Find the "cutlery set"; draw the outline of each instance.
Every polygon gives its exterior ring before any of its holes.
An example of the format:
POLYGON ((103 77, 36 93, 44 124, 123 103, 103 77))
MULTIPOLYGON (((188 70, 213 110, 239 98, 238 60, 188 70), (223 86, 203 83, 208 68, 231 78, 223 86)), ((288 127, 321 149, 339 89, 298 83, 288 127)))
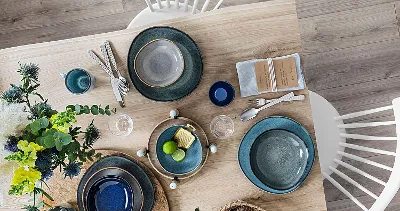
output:
POLYGON ((117 65, 116 60, 109 41, 104 41, 106 42, 102 45, 100 47, 104 62, 99 58, 94 51, 90 50, 88 52, 89 56, 96 61, 97 64, 109 75, 111 82, 112 89, 117 101, 121 107, 124 107, 125 105, 123 98, 123 96, 127 95, 127 94, 129 90, 129 84, 125 78, 121 75, 117 65), (114 71, 118 74, 118 78, 114 76, 114 71))
POLYGON ((249 104, 253 106, 263 106, 259 108, 248 108, 243 111, 240 116, 241 121, 248 121, 256 117, 259 112, 265 109, 273 106, 282 102, 300 101, 305 99, 305 95, 301 95, 295 96, 293 92, 291 92, 281 97, 280 98, 267 100, 268 99, 262 99, 249 100, 249 104))

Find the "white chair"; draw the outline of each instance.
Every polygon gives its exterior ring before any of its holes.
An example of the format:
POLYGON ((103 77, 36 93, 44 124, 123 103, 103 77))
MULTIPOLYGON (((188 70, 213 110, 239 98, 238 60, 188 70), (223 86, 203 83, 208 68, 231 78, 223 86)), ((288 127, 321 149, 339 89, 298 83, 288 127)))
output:
POLYGON ((326 179, 353 201, 364 211, 382 211, 386 208, 397 192, 400 186, 400 98, 393 99, 392 105, 383 107, 349 114, 340 116, 336 109, 325 99, 321 96, 315 93, 310 91, 310 98, 317 142, 322 174, 325 180, 326 179), (380 137, 346 133, 346 129, 355 128, 386 126, 395 124, 397 137, 380 137), (335 174, 364 192, 376 200, 369 209, 364 205, 338 182, 330 176, 333 172, 335 174), (348 120, 366 115, 388 110, 393 110, 394 114, 394 121, 359 123, 350 123, 344 124, 342 120, 348 120), (378 196, 336 168, 340 165, 346 169, 361 175, 383 186, 383 190, 378 196), (366 172, 354 166, 342 161, 342 157, 360 162, 391 172, 388 181, 385 182, 366 172), (345 152, 345 147, 354 150, 375 153, 390 156, 394 156, 394 165, 391 167, 345 152), (346 139, 353 139, 369 141, 393 141, 398 144, 394 152, 362 146, 354 144, 346 143, 346 139))
MULTIPOLYGON (((177 0, 172 1, 170 0, 163 1, 159 0, 156 3, 152 4, 150 0, 145 0, 148 7, 140 12, 130 23, 127 28, 131 28, 160 21, 198 13, 207 11, 209 4, 211 0, 206 0, 201 10, 198 10, 199 4, 199 0, 194 0, 193 6, 189 5, 189 0, 186 0, 182 3, 177 0)), ((220 7, 224 0, 219 0, 213 10, 215 10, 220 7)))

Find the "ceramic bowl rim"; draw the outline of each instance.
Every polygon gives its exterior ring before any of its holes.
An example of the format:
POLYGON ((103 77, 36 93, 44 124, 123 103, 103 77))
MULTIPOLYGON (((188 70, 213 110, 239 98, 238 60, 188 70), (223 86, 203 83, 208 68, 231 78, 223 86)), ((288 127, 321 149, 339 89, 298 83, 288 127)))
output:
POLYGON ((158 38, 153 40, 152 40, 147 43, 143 46, 142 46, 135 56, 134 61, 134 65, 133 66, 135 73, 140 81, 146 85, 155 88, 160 88, 169 86, 176 82, 183 74, 184 72, 185 63, 184 61, 184 57, 180 49, 176 43, 168 39, 164 38, 158 38), (176 79, 169 83, 165 85, 161 86, 152 85, 145 81, 139 74, 136 67, 137 63, 137 59, 140 53, 147 47, 151 44, 159 41, 166 41, 172 43, 178 50, 182 64, 182 66, 180 74, 176 79))

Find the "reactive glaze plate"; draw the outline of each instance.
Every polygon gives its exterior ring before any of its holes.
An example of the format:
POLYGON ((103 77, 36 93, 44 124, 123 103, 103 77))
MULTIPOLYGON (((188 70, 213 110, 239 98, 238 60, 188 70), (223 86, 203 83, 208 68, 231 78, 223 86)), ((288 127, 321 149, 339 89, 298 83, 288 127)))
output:
POLYGON ((218 81, 211 86, 209 92, 209 97, 212 103, 218 106, 223 107, 228 105, 234 100, 235 96, 235 91, 233 87, 230 83, 223 81, 218 81))
POLYGON ((85 191, 85 186, 93 175, 97 172, 103 169, 113 167, 122 169, 126 171, 132 175, 138 182, 142 190, 143 196, 143 200, 142 211, 151 211, 154 205, 155 201, 155 188, 149 176, 144 169, 141 168, 139 164, 127 158, 121 156, 111 155, 112 156, 107 156, 96 162, 89 168, 83 176, 78 186, 77 194, 77 198, 79 210, 86 211, 84 204, 86 203, 84 189, 85 191))
POLYGON ((133 84, 142 95, 150 99, 157 101, 172 101, 180 99, 186 96, 195 90, 201 79, 203 70, 203 65, 201 53, 195 42, 186 34, 183 32, 174 28, 168 27, 153 27, 143 31, 136 36, 131 45, 128 56, 128 69, 133 84), (166 39, 172 41, 179 49, 182 54, 184 61, 184 70, 180 77, 171 85, 163 87, 152 87, 142 81, 135 72, 135 59, 141 49, 150 42, 158 39, 166 39))
POLYGON ((276 194, 283 194, 291 192, 297 189, 305 180, 312 168, 315 156, 313 140, 307 130, 299 123, 287 117, 277 116, 273 116, 262 120, 253 125, 243 138, 239 147, 238 158, 240 166, 248 179, 256 186, 265 191, 276 194))
POLYGON ((143 204, 143 194, 140 185, 134 176, 125 170, 113 167, 107 167, 97 172, 89 179, 84 188, 84 193, 85 209, 89 211, 105 211, 110 210, 133 211, 140 211, 143 204))
POLYGON ((168 155, 163 152, 163 144, 168 141, 171 140, 175 133, 179 128, 185 128, 185 126, 173 126, 163 131, 159 137, 156 146, 157 157, 162 167, 167 171, 173 174, 184 174, 190 172, 194 170, 201 164, 202 158, 202 147, 198 137, 195 133, 191 133, 197 137, 193 143, 186 152, 185 159, 181 162, 177 162, 173 160, 171 155, 168 155))
POLYGON ((144 46, 140 50, 135 59, 134 65, 135 71, 137 75, 141 81, 149 86, 156 87, 164 87, 170 85, 180 78, 183 72, 184 68, 184 62, 182 54, 177 45, 171 41, 166 39, 158 39, 150 42, 144 46))

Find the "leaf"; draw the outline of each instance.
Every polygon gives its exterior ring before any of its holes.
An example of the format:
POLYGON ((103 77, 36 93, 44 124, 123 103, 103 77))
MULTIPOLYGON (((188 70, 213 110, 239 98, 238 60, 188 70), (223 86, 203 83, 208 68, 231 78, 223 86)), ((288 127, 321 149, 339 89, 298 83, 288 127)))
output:
POLYGON ((99 113, 103 115, 105 114, 105 110, 103 108, 99 108, 99 113))
POLYGON ((90 109, 86 104, 83 108, 82 113, 89 114, 90 113, 90 109))
POLYGON ((75 110, 78 115, 81 114, 81 106, 78 104, 77 104, 73 107, 75 107, 75 110))
POLYGON ((69 105, 65 108, 68 109, 72 109, 70 110, 75 111, 75 105, 69 105))
POLYGON ((91 113, 94 115, 98 115, 99 113, 99 109, 97 105, 92 105, 91 109, 91 113))
POLYGON ((46 117, 42 117, 39 121, 40 121, 40 127, 43 128, 47 128, 49 125, 49 121, 46 117))
POLYGON ((106 115, 110 116, 111 114, 110 110, 105 110, 106 115))
POLYGON ((104 108, 107 110, 109 110, 110 106, 108 105, 104 108))
POLYGON ((78 156, 80 160, 80 161, 85 162, 86 162, 86 158, 82 155, 78 155, 78 156))
POLYGON ((36 120, 30 124, 30 128, 32 132, 34 135, 38 135, 38 133, 41 128, 40 120, 36 120))
POLYGON ((95 154, 95 150, 93 149, 92 149, 87 152, 88 156, 93 156, 95 154))
POLYGON ((40 192, 42 194, 47 198, 52 201, 54 201, 54 199, 47 193, 42 189, 41 188, 37 188, 40 192))
POLYGON ((72 140, 72 136, 70 134, 66 134, 61 132, 56 131, 53 136, 54 138, 55 145, 57 150, 60 151, 63 149, 63 146, 68 145, 72 140))
POLYGON ((98 159, 100 159, 102 155, 102 153, 98 153, 94 156, 98 159))
POLYGON ((77 155, 74 153, 70 153, 68 156, 68 160, 71 162, 75 161, 77 159, 77 155))
POLYGON ((92 158, 93 157, 88 156, 87 159, 92 162, 95 160, 92 158))
POLYGON ((199 208, 196 208, 195 211, 200 211, 199 208))

